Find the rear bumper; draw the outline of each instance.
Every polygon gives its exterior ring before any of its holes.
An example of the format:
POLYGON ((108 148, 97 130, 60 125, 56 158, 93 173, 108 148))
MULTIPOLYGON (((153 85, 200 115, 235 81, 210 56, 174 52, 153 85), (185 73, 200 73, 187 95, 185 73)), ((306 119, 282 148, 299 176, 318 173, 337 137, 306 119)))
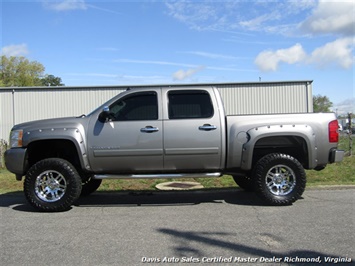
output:
POLYGON ((343 151, 345 150, 341 150, 333 149, 330 151, 329 158, 329 163, 341 162, 343 160, 345 152, 343 151))
POLYGON ((13 148, 8 150, 7 150, 4 155, 6 168, 11 172, 15 174, 17 178, 17 179, 22 177, 25 173, 25 161, 27 149, 23 148, 13 148))

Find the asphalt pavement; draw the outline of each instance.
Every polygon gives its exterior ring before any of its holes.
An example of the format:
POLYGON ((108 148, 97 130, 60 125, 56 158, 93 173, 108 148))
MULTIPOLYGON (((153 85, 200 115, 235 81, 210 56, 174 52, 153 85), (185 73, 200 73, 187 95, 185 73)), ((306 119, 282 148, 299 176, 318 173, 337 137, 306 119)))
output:
POLYGON ((355 189, 335 189, 327 190, 306 190, 303 197, 291 206, 281 207, 265 206, 254 194, 235 189, 167 192, 163 191, 130 193, 126 192, 104 193, 95 193, 89 197, 81 198, 71 210, 59 213, 40 213, 28 205, 22 193, 0 194, 0 265, 166 265, 234 265, 240 263, 254 265, 331 265, 337 262, 354 263, 355 255, 355 237, 354 233, 355 213, 355 189))

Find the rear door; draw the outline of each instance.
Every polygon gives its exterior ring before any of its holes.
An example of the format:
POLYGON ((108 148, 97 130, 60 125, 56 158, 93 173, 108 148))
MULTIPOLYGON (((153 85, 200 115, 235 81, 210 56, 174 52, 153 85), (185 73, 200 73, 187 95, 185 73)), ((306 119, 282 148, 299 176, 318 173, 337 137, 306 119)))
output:
POLYGON ((213 108, 217 105, 214 98, 209 95, 213 93, 212 89, 207 88, 205 89, 169 89, 162 92, 164 107, 164 122, 164 169, 168 171, 187 171, 216 170, 221 169, 222 137, 221 118, 218 111, 213 108))

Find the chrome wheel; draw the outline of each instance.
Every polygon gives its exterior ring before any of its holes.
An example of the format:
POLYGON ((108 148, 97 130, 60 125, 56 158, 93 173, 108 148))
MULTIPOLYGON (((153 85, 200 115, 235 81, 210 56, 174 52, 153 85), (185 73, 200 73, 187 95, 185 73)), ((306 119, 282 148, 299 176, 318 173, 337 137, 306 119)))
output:
POLYGON ((289 167, 285 165, 279 164, 281 165, 275 165, 274 167, 270 168, 265 177, 265 181, 267 188, 273 195, 282 196, 287 195, 292 192, 296 185, 296 176, 293 170, 289 167))
POLYGON ((62 211, 66 211, 70 209, 72 204, 77 200, 80 195, 82 187, 82 181, 75 167, 69 162, 60 158, 49 158, 38 161, 27 172, 24 183, 24 192, 27 199, 32 206, 41 211, 47 211, 51 212, 62 211))
POLYGON ((54 202, 60 200, 65 194, 67 186, 67 182, 63 175, 60 173, 56 171, 52 170, 47 170, 49 171, 45 171, 38 176, 37 176, 35 184, 35 192, 36 196, 45 202, 54 202))
POLYGON ((306 186, 306 173, 301 163, 295 158, 289 155, 280 153, 272 153, 264 156, 258 161, 252 173, 252 177, 255 182, 255 191, 260 198, 266 203, 273 205, 282 206, 289 205, 301 198, 306 186))

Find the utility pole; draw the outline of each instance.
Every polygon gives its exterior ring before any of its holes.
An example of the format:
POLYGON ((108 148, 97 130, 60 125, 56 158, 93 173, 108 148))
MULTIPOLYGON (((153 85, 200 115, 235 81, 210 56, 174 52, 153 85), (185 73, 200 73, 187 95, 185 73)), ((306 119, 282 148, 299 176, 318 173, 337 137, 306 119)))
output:
POLYGON ((348 117, 349 125, 348 129, 349 131, 348 136, 349 134, 349 156, 352 156, 352 113, 348 113, 348 117))

